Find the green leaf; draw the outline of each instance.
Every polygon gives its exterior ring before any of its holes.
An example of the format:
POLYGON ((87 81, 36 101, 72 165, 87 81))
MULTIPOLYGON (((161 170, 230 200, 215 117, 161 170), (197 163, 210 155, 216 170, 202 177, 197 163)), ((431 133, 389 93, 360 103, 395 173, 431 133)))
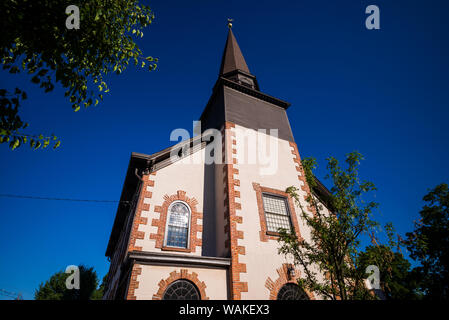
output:
MULTIPOLYGON (((14 35, 5 46, 2 61, 2 68, 12 73, 21 72, 33 83, 38 85, 46 93, 54 90, 56 81, 63 89, 64 97, 69 101, 74 111, 80 110, 80 106, 93 104, 98 105, 99 100, 103 100, 103 96, 97 94, 103 92, 107 93, 111 90, 102 79, 112 72, 119 74, 124 73, 127 66, 134 61, 137 66, 141 61, 140 57, 145 57, 144 69, 156 59, 151 56, 144 54, 136 42, 135 35, 143 37, 143 30, 153 18, 153 14, 150 8, 139 4, 139 1, 105 1, 109 4, 106 10, 104 1, 91 1, 83 11, 82 31, 69 31, 55 23, 52 19, 60 14, 60 5, 58 1, 39 1, 40 9, 47 14, 39 16, 39 21, 31 23, 22 20, 26 18, 25 12, 33 12, 36 1, 4 0, 8 3, 20 3, 20 8, 13 12, 9 12, 14 5, 10 8, 6 5, 5 17, 11 17, 3 19, 1 32, 7 35, 14 35), (55 40, 43 42, 33 36, 43 34, 55 40), (98 87, 88 87, 93 82, 98 87), (93 102, 88 101, 89 97, 93 97, 93 102)), ((5 104, 11 108, 20 108, 22 101, 27 99, 27 94, 19 89, 13 97, 7 97, 5 104)), ((6 124, 12 136, 25 122, 20 119, 19 112, 10 118, 15 120, 6 124)), ((0 99, 10 92, 0 89, 0 99)), ((19 142, 23 145, 23 137, 19 142)), ((35 141, 33 148, 37 145, 35 141)), ((6 138, 2 137, 5 143, 6 138)), ((27 143, 31 143, 29 138, 27 143)))
POLYGON ((20 141, 18 139, 14 139, 12 142, 11 140, 10 147, 13 151, 14 150, 18 147, 20 146, 20 141))

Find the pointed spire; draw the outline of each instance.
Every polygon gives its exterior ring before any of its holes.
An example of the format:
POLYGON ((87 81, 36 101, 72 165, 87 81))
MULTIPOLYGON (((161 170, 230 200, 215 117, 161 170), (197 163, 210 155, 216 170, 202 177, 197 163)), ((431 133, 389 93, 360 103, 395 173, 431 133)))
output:
POLYGON ((240 49, 237 42, 235 37, 232 31, 232 20, 228 22, 229 31, 222 59, 220 70, 220 76, 236 70, 239 70, 250 74, 250 72, 240 49))
POLYGON ((232 31, 232 19, 228 19, 228 27, 229 29, 226 43, 222 59, 219 75, 219 78, 225 78, 233 82, 250 88, 256 90, 260 90, 256 77, 250 73, 249 69, 238 45, 235 37, 232 31))

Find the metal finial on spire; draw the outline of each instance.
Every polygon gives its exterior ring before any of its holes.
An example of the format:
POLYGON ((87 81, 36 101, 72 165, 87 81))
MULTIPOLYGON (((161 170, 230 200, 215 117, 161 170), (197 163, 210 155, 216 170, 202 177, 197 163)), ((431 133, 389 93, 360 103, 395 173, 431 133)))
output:
POLYGON ((228 28, 231 29, 232 27, 232 25, 233 19, 229 18, 228 19, 228 28))

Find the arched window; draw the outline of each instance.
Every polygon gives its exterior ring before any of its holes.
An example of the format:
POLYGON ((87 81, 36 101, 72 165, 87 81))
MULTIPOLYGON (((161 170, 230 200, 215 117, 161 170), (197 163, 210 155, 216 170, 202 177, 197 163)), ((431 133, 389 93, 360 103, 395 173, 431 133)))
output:
POLYGON ((181 201, 175 201, 169 206, 168 210, 167 223, 165 237, 165 246, 169 247, 188 248, 189 244, 189 240, 190 218, 191 214, 190 209, 187 204, 181 201))
POLYGON ((309 300, 308 296, 302 288, 297 285, 293 283, 287 283, 280 289, 277 296, 277 300, 309 300))
POLYGON ((200 295, 198 290, 194 284, 187 280, 181 279, 173 282, 169 285, 165 291, 163 296, 163 300, 200 300, 200 295))

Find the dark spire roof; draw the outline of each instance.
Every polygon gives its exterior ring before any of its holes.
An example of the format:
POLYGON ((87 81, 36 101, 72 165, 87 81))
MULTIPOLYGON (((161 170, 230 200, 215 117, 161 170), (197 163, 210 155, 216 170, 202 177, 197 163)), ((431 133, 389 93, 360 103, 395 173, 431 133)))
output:
POLYGON ((255 90, 259 90, 259 86, 257 80, 255 76, 251 74, 236 40, 231 28, 233 23, 228 23, 229 30, 225 47, 223 54, 219 75, 219 78, 224 78, 232 81, 238 84, 251 88, 255 90))
POLYGON ((236 70, 239 70, 244 72, 250 74, 250 72, 240 49, 231 28, 229 28, 228 36, 223 54, 220 70, 220 76, 236 70))

